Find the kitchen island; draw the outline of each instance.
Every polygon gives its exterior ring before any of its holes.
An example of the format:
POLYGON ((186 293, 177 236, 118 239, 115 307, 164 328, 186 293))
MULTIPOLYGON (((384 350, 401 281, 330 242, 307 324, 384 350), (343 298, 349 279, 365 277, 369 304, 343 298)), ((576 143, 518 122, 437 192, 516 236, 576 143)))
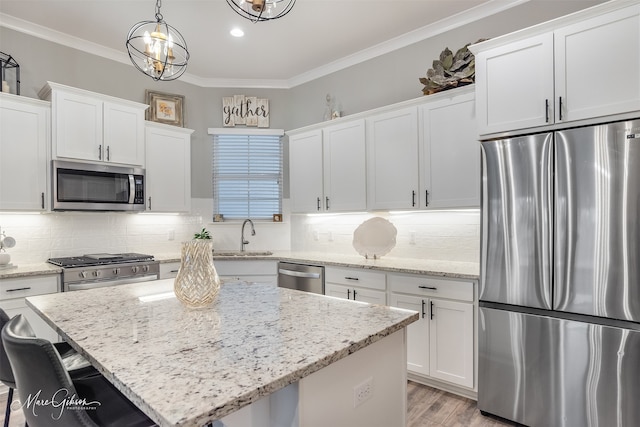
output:
POLYGON ((406 326, 418 319, 416 312, 343 300, 261 284, 240 282, 225 283, 213 305, 206 309, 190 310, 181 305, 172 293, 173 279, 105 288, 29 297, 26 302, 135 404, 161 426, 201 426, 216 420, 215 426, 359 426, 405 426, 406 408, 406 326))

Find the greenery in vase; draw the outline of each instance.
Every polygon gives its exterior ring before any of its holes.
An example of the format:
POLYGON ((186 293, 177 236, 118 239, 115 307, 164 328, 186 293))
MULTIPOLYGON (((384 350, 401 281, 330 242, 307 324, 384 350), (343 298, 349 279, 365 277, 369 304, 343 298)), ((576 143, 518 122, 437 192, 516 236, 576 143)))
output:
POLYGON ((211 236, 208 230, 205 229, 207 228, 201 228, 203 229, 199 232, 195 233, 193 238, 196 239, 211 239, 211 236))

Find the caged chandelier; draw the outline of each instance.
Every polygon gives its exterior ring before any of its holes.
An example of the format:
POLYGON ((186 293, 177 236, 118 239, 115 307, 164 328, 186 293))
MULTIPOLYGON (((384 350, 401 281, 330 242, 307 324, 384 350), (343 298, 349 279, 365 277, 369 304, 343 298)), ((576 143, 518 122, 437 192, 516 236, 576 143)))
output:
POLYGON ((135 67, 155 80, 169 81, 179 78, 186 70, 189 54, 186 43, 183 37, 176 29, 165 22, 160 11, 161 5, 161 0, 156 0, 155 21, 143 21, 136 24, 131 28, 127 37, 126 46, 131 60, 135 67))
POLYGON ((282 17, 290 12, 294 5, 296 0, 226 0, 232 9, 241 16, 254 22, 272 20, 282 17))

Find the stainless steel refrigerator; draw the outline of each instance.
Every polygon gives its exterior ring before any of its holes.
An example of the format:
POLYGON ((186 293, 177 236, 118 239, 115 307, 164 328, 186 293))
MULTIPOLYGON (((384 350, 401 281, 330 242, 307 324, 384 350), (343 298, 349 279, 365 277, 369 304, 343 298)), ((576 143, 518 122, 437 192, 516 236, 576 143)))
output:
POLYGON ((627 427, 640 425, 640 119, 483 142, 483 197, 479 329, 479 373, 478 406, 482 411, 530 426, 576 426, 627 427))

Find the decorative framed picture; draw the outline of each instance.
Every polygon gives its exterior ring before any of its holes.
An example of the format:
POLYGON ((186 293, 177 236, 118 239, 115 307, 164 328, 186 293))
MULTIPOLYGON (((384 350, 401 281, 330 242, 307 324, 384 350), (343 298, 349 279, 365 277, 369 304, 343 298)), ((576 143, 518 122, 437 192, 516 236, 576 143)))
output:
POLYGON ((147 90, 145 91, 146 103, 150 106, 146 111, 146 120, 172 125, 182 127, 184 127, 184 117, 183 113, 184 103, 184 96, 164 93, 147 90))

